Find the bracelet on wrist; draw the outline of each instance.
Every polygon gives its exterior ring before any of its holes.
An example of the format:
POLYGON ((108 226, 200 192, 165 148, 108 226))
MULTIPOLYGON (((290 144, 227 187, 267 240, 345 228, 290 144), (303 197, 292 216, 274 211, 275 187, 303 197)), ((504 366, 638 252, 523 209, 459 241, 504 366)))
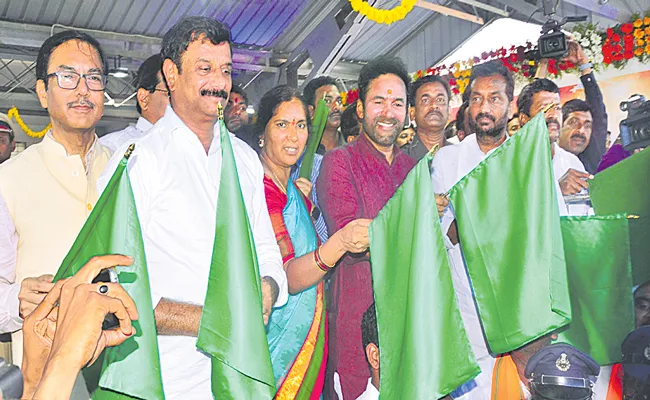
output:
POLYGON ((321 256, 320 253, 320 247, 318 247, 314 252, 314 260, 317 265, 322 271, 327 272, 333 268, 333 266, 328 265, 323 261, 321 256))
POLYGON ((579 66, 579 69, 581 72, 587 69, 592 68, 594 67, 593 63, 589 62, 587 62, 579 66))

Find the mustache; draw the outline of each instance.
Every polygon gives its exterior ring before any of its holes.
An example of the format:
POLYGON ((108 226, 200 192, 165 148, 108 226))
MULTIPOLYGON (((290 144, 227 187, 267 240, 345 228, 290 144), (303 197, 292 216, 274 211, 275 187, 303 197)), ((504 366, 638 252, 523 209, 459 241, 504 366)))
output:
POLYGON ((200 91, 201 96, 211 96, 226 99, 228 98, 228 94, 225 90, 221 89, 204 89, 200 91))
POLYGON ((442 113, 436 109, 430 111, 426 114, 426 118, 427 117, 434 115, 437 115, 442 118, 442 113))
POLYGON ((474 121, 476 123, 479 119, 483 118, 487 118, 491 120, 492 122, 496 122, 496 118, 492 115, 487 113, 478 113, 474 121))
POLYGON ((547 126, 554 123, 555 124, 559 127, 560 125, 559 121, 555 118, 554 117, 550 117, 545 119, 547 126))
POLYGON ((581 140, 585 141, 587 140, 586 136, 580 133, 578 133, 571 135, 570 139, 578 138, 583 139, 581 140))
POLYGON ((328 118, 330 118, 334 116, 342 117, 340 116, 343 114, 339 111, 334 111, 330 113, 329 112, 328 118))
POLYGON ((86 106, 92 109, 96 108, 95 107, 95 104, 92 102, 86 99, 80 99, 80 100, 73 102, 67 103, 68 108, 72 108, 76 106, 86 106))

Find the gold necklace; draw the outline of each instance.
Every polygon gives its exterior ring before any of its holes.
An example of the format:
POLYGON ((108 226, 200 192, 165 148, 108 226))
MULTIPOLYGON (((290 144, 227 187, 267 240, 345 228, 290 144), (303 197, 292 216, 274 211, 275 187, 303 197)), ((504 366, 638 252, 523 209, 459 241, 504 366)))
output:
POLYGON ((263 164, 266 165, 266 166, 268 170, 271 174, 274 181, 279 187, 281 191, 285 194, 287 193, 286 187, 283 184, 268 164, 267 162, 262 159, 263 164))

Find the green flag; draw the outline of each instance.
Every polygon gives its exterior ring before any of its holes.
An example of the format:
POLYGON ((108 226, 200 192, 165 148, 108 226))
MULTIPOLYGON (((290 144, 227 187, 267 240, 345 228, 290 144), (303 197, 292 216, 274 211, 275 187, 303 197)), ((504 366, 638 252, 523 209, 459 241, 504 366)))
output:
POLYGON ((376 306, 380 350, 381 376, 380 397, 388 399, 410 399, 441 398, 474 377, 480 372, 465 330, 457 304, 446 251, 443 240, 429 169, 432 155, 427 155, 419 162, 371 224, 369 229, 373 287, 376 306))
POLYGON ((601 215, 624 213, 642 216, 650 216, 650 185, 647 180, 646 175, 650 168, 650 151, 644 150, 598 173, 589 184, 590 198, 596 214, 601 215))
POLYGON ((120 283, 135 302, 139 315, 139 321, 132 321, 137 333, 120 345, 106 349, 101 358, 90 367, 84 370, 84 376, 94 399, 117 399, 121 398, 164 399, 156 331, 149 281, 140 225, 127 169, 128 156, 133 149, 133 145, 121 161, 55 276, 54 281, 74 275, 93 256, 109 254, 123 254, 133 257, 134 263, 129 268, 116 267, 120 283))
POLYGON ((461 246, 487 341, 493 355, 508 352, 571 322, 571 313, 565 261, 563 252, 559 213, 546 124, 541 112, 463 178, 450 191, 450 199, 454 209, 461 246))
POLYGON ((217 122, 220 132, 222 159, 216 218, 216 231, 207 289, 198 336, 197 347, 211 356, 212 373, 211 378, 213 397, 220 399, 271 399, 276 391, 267 342, 262 310, 261 286, 256 251, 241 189, 230 138, 222 118, 217 122))
POLYGON ((307 144, 303 157, 300 169, 299 176, 306 179, 311 179, 314 157, 320 144, 321 140, 326 124, 329 111, 323 99, 319 99, 314 113, 314 117, 312 125, 312 131, 307 144))
MULTIPOLYGON (((591 355, 599 364, 604 365, 620 362, 621 357, 620 346, 628 333, 634 330, 634 307, 632 294, 634 282, 632 271, 631 244, 628 217, 622 213, 617 215, 582 217, 563 217, 561 223, 571 296, 573 320, 561 334, 559 340, 570 344, 591 355)), ((647 263, 642 266, 647 269, 647 263)))

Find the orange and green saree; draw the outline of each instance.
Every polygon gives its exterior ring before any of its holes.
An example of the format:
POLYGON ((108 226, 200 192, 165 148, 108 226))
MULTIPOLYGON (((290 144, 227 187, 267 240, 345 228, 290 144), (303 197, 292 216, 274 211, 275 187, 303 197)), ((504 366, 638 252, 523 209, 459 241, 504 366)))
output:
MULTIPOLYGON (((324 282, 319 284, 296 295, 290 295, 287 304, 282 307, 273 310, 268 326, 267 337, 277 389, 275 399, 319 399, 323 388, 327 355, 327 336, 324 282)), ((285 264, 292 259, 314 251, 318 245, 318 238, 308 210, 311 206, 308 200, 302 195, 293 183, 289 183, 286 196, 271 179, 265 177, 264 182, 267 205, 278 244, 285 264)))

